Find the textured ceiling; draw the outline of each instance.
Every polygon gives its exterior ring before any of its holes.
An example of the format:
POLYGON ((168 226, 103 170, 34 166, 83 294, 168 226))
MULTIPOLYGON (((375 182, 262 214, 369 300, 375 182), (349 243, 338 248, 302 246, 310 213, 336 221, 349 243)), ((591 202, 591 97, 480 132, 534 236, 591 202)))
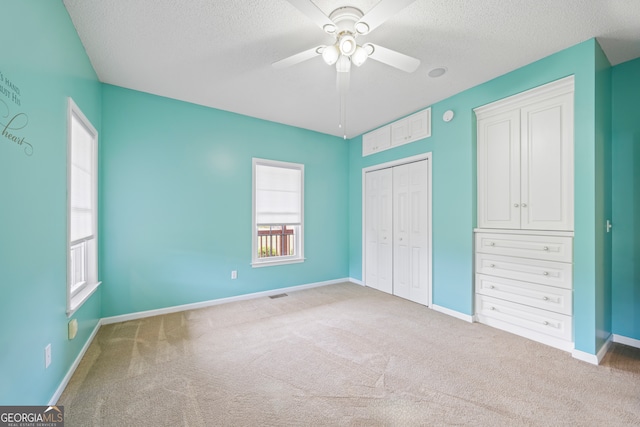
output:
MULTIPOLYGON (((318 45, 331 43, 333 39, 285 0, 80 0, 63 0, 99 78, 102 82, 339 136, 339 104, 335 68, 328 66, 318 57, 285 69, 274 69, 273 62, 318 45)), ((347 102, 347 137, 355 136, 575 44, 596 36, 613 66, 640 56, 640 0, 417 0, 358 41, 371 42, 419 58, 422 63, 416 72, 408 74, 370 59, 360 68, 353 67, 347 102), (447 66, 448 72, 440 78, 428 78, 428 70, 439 66, 447 66)), ((379 0, 313 0, 326 15, 342 5, 354 6, 367 13, 379 0)))

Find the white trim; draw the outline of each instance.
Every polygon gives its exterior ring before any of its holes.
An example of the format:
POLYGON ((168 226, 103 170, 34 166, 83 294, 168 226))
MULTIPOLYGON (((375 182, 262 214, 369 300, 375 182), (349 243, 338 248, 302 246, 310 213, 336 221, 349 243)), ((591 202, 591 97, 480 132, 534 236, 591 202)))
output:
POLYGON ((427 227, 428 231, 427 242, 428 261, 427 290, 427 308, 432 306, 433 287, 432 244, 432 169, 433 165, 432 152, 428 152, 417 155, 391 161, 367 167, 362 169, 361 182, 362 199, 361 206, 362 210, 361 215, 361 226, 362 232, 361 239, 361 258, 362 270, 361 274, 362 280, 362 284, 366 287, 366 253, 366 220, 366 173, 425 160, 427 161, 427 227))
POLYGON ((469 315, 453 310, 434 304, 432 304, 431 309, 438 312, 448 315, 473 324, 474 318, 472 315, 469 315))
POLYGON ((350 283, 353 283, 364 287, 365 285, 363 281, 350 277, 348 279, 350 283))
POLYGON ((67 386, 69 382, 76 370, 89 347, 93 341, 96 335, 102 324, 102 318, 97 323, 87 340, 80 351, 78 355, 70 367, 62 381, 49 401, 48 405, 56 405, 60 397, 67 386))
POLYGON ((576 349, 572 350, 572 357, 585 362, 595 365, 599 365, 602 360, 610 348, 613 342, 613 335, 609 335, 609 336, 596 355, 588 353, 576 349))
POLYGON ((348 282, 348 278, 338 279, 301 285, 276 289, 231 297, 217 299, 157 309, 127 314, 108 317, 102 319, 102 324, 104 325, 145 318, 155 316, 203 308, 233 302, 252 299, 284 293, 341 283, 348 282))
POLYGON ((613 334, 612 339, 614 343, 618 343, 637 348, 640 348, 640 340, 623 336, 615 334, 613 334))
POLYGON ((535 102, 537 98, 542 98, 546 99, 551 97, 574 92, 574 75, 559 79, 507 97, 479 107, 475 108, 474 111, 478 119, 485 116, 490 116, 501 113, 502 111, 520 108, 525 105, 535 102))

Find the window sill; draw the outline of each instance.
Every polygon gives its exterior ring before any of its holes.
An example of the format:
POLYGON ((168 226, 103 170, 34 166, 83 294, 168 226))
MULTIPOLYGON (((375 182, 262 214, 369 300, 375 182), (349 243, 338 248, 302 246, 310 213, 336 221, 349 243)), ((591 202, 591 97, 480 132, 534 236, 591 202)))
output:
POLYGON ((272 266, 291 264, 300 263, 304 262, 306 258, 296 258, 294 259, 282 259, 278 260, 260 261, 256 261, 252 262, 252 268, 256 268, 272 266))
POLYGON ((73 297, 72 297, 68 308, 67 309, 67 317, 71 317, 93 294, 98 288, 102 282, 98 282, 93 284, 88 285, 77 294, 73 297))

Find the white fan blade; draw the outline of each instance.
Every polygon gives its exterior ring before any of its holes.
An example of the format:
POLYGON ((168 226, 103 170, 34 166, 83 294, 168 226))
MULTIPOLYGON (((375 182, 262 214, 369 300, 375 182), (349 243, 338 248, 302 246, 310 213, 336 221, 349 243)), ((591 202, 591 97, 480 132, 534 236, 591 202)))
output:
POLYGON ((328 32, 327 29, 333 29, 335 32, 335 25, 314 3, 310 0, 287 0, 287 1, 310 19, 317 25, 322 29, 328 32))
POLYGON ((368 27, 367 33, 372 31, 391 17, 415 1, 416 0, 381 0, 377 5, 360 19, 355 25, 356 29, 359 27, 358 23, 365 23, 368 27))
POLYGON ((420 66, 420 60, 418 59, 401 53, 384 47, 370 43, 366 44, 373 47, 373 51, 368 57, 377 61, 399 69, 408 73, 414 72, 420 66))
POLYGON ((285 68, 299 63, 320 55, 325 46, 318 46, 299 53, 275 62, 271 65, 275 68, 285 68))

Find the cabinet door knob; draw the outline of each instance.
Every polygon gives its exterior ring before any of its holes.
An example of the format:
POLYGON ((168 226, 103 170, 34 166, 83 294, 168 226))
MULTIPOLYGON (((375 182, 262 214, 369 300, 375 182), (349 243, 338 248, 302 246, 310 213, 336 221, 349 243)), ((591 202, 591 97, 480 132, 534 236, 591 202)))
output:
POLYGON ((542 299, 545 301, 547 301, 549 298, 546 296, 545 295, 542 299))
POLYGON ((550 274, 546 271, 542 273, 544 274, 543 275, 547 276, 550 274))
POLYGON ((495 307, 491 306, 493 307, 490 307, 490 310, 495 310, 495 307))
POLYGON ((490 267, 493 268, 495 267, 495 264, 490 264, 490 267))
POLYGON ((544 246, 543 249, 545 251, 549 251, 549 247, 548 246, 544 246))
POLYGON ((401 237, 398 239, 401 241, 403 241, 403 238, 401 237))
POLYGON ((494 289, 496 287, 494 285, 490 285, 490 289, 494 289))
POLYGON ((520 205, 516 203, 515 205, 514 203, 514 207, 518 208, 519 206, 520 205))
POLYGON ((493 246, 492 247, 496 245, 494 244, 496 243, 493 242, 489 243, 489 246, 493 246))
POLYGON ((522 203, 521 207, 522 206, 524 208, 528 207, 527 206, 527 204, 526 203, 522 203))
POLYGON ((544 321, 543 324, 545 325, 549 325, 549 322, 548 321, 544 321))

